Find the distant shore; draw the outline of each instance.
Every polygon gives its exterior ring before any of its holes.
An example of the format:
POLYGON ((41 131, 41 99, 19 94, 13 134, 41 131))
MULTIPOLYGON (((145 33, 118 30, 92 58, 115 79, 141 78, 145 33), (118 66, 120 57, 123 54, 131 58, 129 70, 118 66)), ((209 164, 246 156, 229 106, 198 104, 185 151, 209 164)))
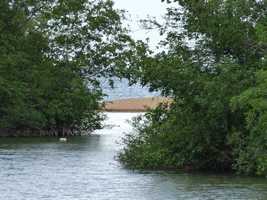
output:
POLYGON ((104 102, 104 108, 103 110, 107 112, 145 112, 149 110, 149 109, 153 109, 157 107, 159 104, 164 103, 171 103, 172 100, 170 98, 162 97, 147 97, 143 98, 133 98, 116 100, 112 101, 108 101, 104 102))

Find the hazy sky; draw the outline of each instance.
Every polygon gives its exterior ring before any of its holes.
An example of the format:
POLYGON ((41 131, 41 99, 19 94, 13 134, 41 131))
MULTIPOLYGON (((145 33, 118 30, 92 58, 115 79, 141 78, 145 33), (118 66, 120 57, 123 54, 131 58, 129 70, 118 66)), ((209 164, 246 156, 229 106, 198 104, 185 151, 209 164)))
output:
POLYGON ((152 47, 154 48, 159 40, 160 40, 160 37, 157 31, 153 31, 141 30, 137 22, 141 19, 146 19, 148 15, 153 17, 157 17, 159 19, 163 16, 166 10, 166 3, 162 3, 161 0, 114 0, 116 8, 123 9, 127 11, 130 16, 131 21, 129 22, 131 26, 132 31, 132 35, 135 39, 139 39, 144 40, 148 37, 149 37, 151 42, 150 42, 152 47))

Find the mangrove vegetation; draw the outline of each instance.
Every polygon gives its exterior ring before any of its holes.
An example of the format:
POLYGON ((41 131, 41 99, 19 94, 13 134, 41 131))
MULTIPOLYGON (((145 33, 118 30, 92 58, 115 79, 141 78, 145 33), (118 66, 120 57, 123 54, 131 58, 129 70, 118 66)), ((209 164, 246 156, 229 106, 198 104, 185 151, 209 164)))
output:
POLYGON ((90 132, 101 127, 102 114, 99 112, 103 95, 100 83, 100 79, 109 79, 111 86, 113 76, 128 78, 131 84, 138 82, 154 91, 159 91, 162 95, 172 99, 171 104, 166 105, 162 104, 144 115, 134 120, 135 131, 127 136, 124 140, 125 145, 118 157, 125 166, 137 169, 176 169, 233 172, 241 174, 267 176, 267 0, 161 0, 169 5, 163 24, 151 19, 143 20, 143 25, 149 29, 157 29, 165 39, 161 41, 159 50, 154 54, 144 42, 132 40, 122 22, 124 18, 123 11, 115 10, 112 0, 0 0, 0 136, 60 136, 79 135, 90 132))
POLYGON ((119 155, 119 159, 126 167, 141 169, 176 169, 229 172, 233 172, 241 174, 267 176, 267 0, 198 0, 168 0, 169 7, 165 17, 165 23, 161 24, 153 20, 144 20, 146 28, 157 28, 165 38, 161 43, 163 50, 155 55, 145 56, 137 68, 131 67, 131 77, 133 81, 140 81, 144 85, 149 86, 151 90, 161 91, 163 95, 174 98, 171 106, 162 105, 156 109, 152 110, 143 117, 134 120, 135 131, 124 139, 125 147, 119 155))
POLYGON ((38 136, 77 135, 90 132, 95 129, 100 128, 102 116, 99 112, 99 103, 103 97, 99 82, 100 78, 108 79, 113 76, 129 63, 130 55, 135 53, 135 46, 139 46, 128 35, 128 31, 122 26, 123 12, 115 9, 111 0, 98 0, 94 1, 82 0, 0 0, 0 136, 21 136, 34 135, 38 136))

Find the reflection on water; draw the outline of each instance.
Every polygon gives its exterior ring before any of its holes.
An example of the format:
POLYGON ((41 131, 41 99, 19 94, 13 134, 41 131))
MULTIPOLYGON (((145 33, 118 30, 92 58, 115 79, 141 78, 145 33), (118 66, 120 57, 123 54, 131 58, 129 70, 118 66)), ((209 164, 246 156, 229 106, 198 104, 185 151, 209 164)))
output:
POLYGON ((123 133, 130 130, 130 126, 124 120, 136 115, 128 113, 109 113, 108 124, 115 124, 120 125, 111 129, 107 129, 99 131, 88 137, 80 137, 70 138, 67 143, 59 143, 57 139, 53 138, 12 138, 0 139, 0 200, 34 200, 38 199, 53 200, 86 200, 90 199, 95 200, 173 200, 180 199, 201 200, 219 199, 231 200, 229 199, 263 200, 267 199, 267 179, 262 178, 244 178, 232 176, 220 175, 210 175, 158 172, 148 172, 132 171, 122 168, 117 161, 113 160, 116 153, 121 147, 120 143, 116 142, 122 137, 123 133))

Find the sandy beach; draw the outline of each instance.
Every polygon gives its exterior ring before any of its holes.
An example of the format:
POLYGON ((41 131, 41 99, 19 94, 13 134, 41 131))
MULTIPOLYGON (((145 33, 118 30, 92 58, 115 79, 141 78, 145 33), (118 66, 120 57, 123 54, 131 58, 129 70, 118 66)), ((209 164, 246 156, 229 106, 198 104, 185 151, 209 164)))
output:
POLYGON ((145 112, 150 109, 156 108, 160 103, 170 103, 171 101, 171 99, 164 97, 147 97, 145 98, 135 98, 125 99, 110 101, 105 102, 104 111, 111 112, 145 112))

